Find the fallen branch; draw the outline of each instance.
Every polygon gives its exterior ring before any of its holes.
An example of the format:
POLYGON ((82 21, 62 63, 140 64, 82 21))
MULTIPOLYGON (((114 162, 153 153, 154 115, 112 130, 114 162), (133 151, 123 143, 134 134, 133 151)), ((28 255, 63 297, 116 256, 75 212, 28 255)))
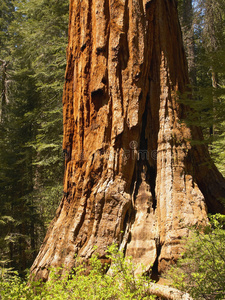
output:
POLYGON ((193 298, 187 293, 185 293, 179 290, 168 286, 152 283, 150 283, 147 288, 147 293, 150 295, 155 295, 162 298, 170 300, 193 300, 193 298))

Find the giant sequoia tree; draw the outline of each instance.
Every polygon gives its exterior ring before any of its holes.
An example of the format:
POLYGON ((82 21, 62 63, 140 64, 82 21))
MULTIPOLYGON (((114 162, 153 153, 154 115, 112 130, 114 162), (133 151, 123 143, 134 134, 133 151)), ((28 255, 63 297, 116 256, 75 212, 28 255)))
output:
POLYGON ((117 242, 127 255, 132 255, 135 262, 142 262, 148 271, 153 263, 155 271, 161 272, 173 261, 177 259, 182 247, 181 238, 188 235, 188 226, 206 222, 208 212, 224 212, 223 199, 225 195, 225 181, 210 159, 206 145, 201 142, 202 138, 201 130, 195 126, 188 127, 183 120, 189 108, 178 101, 182 94, 190 95, 187 68, 175 0, 70 0, 69 40, 63 102, 64 116, 64 139, 63 146, 66 162, 64 184, 64 196, 38 255, 32 267, 32 272, 39 278, 47 279, 49 272, 48 268, 62 265, 66 268, 73 268, 75 254, 86 260, 94 253, 94 245, 103 260, 107 246, 117 242))

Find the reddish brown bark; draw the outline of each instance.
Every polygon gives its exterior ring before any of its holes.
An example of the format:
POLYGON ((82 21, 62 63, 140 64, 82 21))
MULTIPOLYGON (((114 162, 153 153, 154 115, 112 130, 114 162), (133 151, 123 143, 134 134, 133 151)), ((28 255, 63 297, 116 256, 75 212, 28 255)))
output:
POLYGON ((177 259, 182 249, 181 238, 188 235, 190 225, 207 222, 207 207, 212 212, 221 212, 225 210, 220 199, 225 197, 225 182, 210 159, 207 148, 203 143, 192 146, 190 140, 202 140, 200 128, 189 128, 182 120, 188 108, 179 103, 179 95, 185 92, 189 82, 175 0, 71 0, 70 7, 69 40, 67 58, 66 78, 63 101, 64 113, 64 136, 63 147, 66 154, 66 166, 64 188, 64 196, 39 253, 32 267, 32 271, 37 278, 48 279, 48 268, 62 265, 66 268, 73 268, 75 254, 87 260, 92 254, 94 245, 103 259, 108 245, 117 242, 127 255, 132 255, 135 263, 143 263, 148 271, 154 263, 154 270, 163 271, 169 264, 177 259))

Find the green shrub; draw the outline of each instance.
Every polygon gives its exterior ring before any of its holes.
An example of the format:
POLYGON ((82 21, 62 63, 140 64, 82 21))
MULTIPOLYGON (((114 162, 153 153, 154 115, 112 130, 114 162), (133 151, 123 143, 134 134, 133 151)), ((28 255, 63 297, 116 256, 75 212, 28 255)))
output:
POLYGON ((110 266, 103 266, 97 254, 92 256, 90 263, 91 268, 87 276, 86 273, 86 266, 77 260, 77 267, 74 268, 73 272, 62 276, 58 275, 60 270, 50 271, 50 280, 44 284, 39 282, 22 281, 17 275, 9 276, 2 279, 0 285, 0 291, 1 299, 5 300, 12 299, 53 300, 67 299, 86 300, 108 300, 140 299, 155 299, 155 296, 146 296, 146 289, 150 280, 142 275, 135 277, 134 274, 135 268, 132 262, 132 258, 124 258, 123 253, 118 250, 116 245, 112 245, 107 252, 107 258, 111 260, 110 272, 105 272, 110 266))
POLYGON ((176 288, 190 293, 194 299, 198 300, 203 299, 225 299, 225 224, 225 216, 218 214, 210 217, 211 224, 205 228, 200 230, 195 230, 187 242, 183 258, 179 260, 177 265, 170 270, 169 275, 173 282, 176 288))

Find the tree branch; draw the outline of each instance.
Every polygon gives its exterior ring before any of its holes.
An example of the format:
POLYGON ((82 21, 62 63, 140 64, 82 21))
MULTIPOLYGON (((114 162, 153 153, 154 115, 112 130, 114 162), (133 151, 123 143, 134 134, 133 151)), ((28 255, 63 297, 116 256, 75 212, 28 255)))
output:
POLYGON ((149 287, 148 285, 147 293, 151 295, 155 295, 162 298, 170 300, 193 300, 193 298, 187 293, 185 293, 179 290, 168 286, 152 283, 150 283, 149 287))

